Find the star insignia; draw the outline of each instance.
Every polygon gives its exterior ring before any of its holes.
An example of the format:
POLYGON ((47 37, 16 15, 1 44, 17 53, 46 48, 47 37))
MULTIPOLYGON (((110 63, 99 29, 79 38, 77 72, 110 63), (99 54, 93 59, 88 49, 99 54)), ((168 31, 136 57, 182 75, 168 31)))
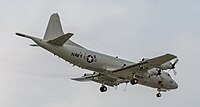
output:
POLYGON ((87 61, 88 63, 92 63, 94 58, 93 57, 92 55, 88 55, 87 57, 87 61))

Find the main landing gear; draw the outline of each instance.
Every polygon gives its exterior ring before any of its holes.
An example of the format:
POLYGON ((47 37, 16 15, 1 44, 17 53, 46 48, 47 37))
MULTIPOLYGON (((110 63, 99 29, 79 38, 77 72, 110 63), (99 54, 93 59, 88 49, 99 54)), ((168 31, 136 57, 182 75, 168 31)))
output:
POLYGON ((134 85, 138 83, 138 80, 136 79, 131 79, 130 82, 133 86, 134 85))
POLYGON ((100 91, 102 92, 106 92, 107 91, 107 87, 103 85, 100 87, 100 91))

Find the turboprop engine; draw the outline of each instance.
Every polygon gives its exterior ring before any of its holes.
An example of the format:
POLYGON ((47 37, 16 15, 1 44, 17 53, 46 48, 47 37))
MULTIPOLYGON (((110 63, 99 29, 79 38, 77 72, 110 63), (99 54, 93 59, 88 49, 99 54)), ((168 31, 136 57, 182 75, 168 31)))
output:
MULTIPOLYGON (((162 70, 170 70, 168 71, 173 70, 174 72, 174 76, 175 75, 177 74, 175 70, 174 71, 175 68, 176 63, 177 65, 178 59, 176 59, 173 63, 171 62, 167 62, 158 67, 154 69, 154 68, 148 71, 150 76, 156 75, 160 75, 162 70)), ((140 61, 143 62, 148 60, 148 58, 144 58, 140 61)))
POLYGON ((177 64, 178 60, 177 58, 174 62, 175 63, 167 62, 165 63, 160 66, 160 69, 164 70, 171 69, 169 70, 174 69, 175 69, 175 65, 177 64))

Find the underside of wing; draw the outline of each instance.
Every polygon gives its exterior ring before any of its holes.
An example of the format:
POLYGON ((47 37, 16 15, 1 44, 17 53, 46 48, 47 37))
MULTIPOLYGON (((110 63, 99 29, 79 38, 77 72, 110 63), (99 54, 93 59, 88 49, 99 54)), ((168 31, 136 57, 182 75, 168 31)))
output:
POLYGON ((154 58, 144 61, 149 63, 145 64, 147 65, 143 65, 149 67, 148 69, 149 69, 153 68, 158 67, 167 62, 169 62, 169 61, 174 59, 178 57, 176 56, 171 54, 168 54, 164 55, 154 58))
POLYGON ((125 79, 131 79, 133 75, 134 74, 140 72, 138 73, 146 72, 151 69, 154 68, 158 67, 167 62, 173 59, 177 58, 177 57, 171 54, 167 54, 165 55, 164 55, 150 59, 143 61, 140 62, 126 67, 116 70, 113 71, 113 74, 120 78, 125 79))
POLYGON ((82 82, 88 81, 92 81, 102 84, 107 85, 113 87, 119 85, 121 83, 126 82, 123 80, 111 77, 107 75, 101 74, 95 75, 97 74, 88 74, 86 75, 85 75, 81 77, 76 78, 72 78, 70 79, 82 82))
POLYGON ((83 76, 76 78, 71 78, 72 80, 81 81, 79 82, 89 81, 93 78, 101 76, 103 74, 84 74, 83 76))

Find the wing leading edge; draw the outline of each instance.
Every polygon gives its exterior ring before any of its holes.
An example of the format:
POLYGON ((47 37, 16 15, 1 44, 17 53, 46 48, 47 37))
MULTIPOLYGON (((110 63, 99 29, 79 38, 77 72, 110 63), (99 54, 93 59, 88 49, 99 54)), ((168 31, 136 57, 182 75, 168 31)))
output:
POLYGON ((134 70, 150 70, 150 69, 158 67, 167 62, 173 59, 177 58, 177 57, 171 54, 168 54, 164 55, 150 59, 143 61, 140 62, 126 67, 116 70, 112 71, 114 72, 118 72, 129 69, 134 70))

